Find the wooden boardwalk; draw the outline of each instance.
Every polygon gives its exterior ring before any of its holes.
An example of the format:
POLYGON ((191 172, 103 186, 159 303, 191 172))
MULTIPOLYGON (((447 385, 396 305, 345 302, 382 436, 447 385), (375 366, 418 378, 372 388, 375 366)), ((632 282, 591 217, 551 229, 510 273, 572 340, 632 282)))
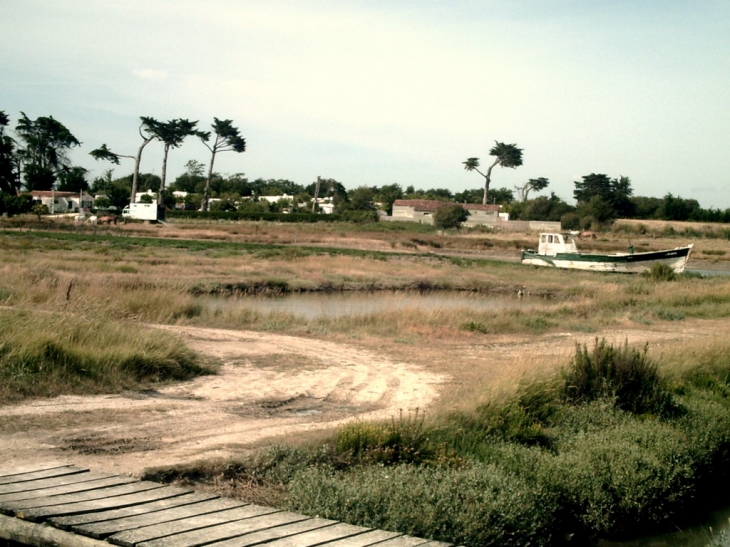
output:
POLYGON ((111 544, 126 547, 245 547, 264 544, 268 547, 369 547, 451 547, 446 543, 426 540, 395 533, 371 529, 240 502, 206 493, 93 471, 75 466, 56 463, 9 469, 0 468, 0 540, 9 540, 39 547, 107 547, 111 544))

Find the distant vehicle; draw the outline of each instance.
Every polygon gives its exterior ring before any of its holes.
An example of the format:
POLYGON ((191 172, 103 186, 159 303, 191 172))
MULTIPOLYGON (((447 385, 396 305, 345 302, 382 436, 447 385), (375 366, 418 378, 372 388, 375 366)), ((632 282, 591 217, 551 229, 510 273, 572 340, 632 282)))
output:
POLYGON ((629 246, 628 253, 604 254, 580 253, 576 247, 573 234, 565 233, 541 233, 538 250, 523 250, 521 256, 521 264, 561 268, 587 270, 606 272, 631 273, 639 273, 651 268, 653 264, 660 263, 666 264, 677 273, 682 273, 690 255, 693 245, 666 250, 635 253, 633 247, 629 246))
POLYGON ((125 219, 131 219, 152 221, 156 221, 159 219, 157 202, 147 203, 143 203, 132 203, 124 208, 122 212, 122 217, 125 219))

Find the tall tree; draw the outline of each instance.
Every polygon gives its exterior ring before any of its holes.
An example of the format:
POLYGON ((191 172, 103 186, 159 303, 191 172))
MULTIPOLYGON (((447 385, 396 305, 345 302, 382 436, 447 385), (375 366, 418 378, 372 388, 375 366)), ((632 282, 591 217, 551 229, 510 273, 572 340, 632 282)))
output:
POLYGON ((168 155, 170 148, 176 148, 180 146, 186 137, 199 134, 195 129, 197 121, 192 122, 186 119, 177 119, 166 122, 160 122, 154 130, 155 135, 164 144, 164 151, 161 178, 161 183, 158 195, 160 205, 164 205, 164 193, 166 185, 166 172, 168 155))
POLYGON ((215 138, 211 146, 209 142, 211 136, 211 132, 197 132, 203 143, 211 152, 211 160, 209 165, 205 188, 201 205, 201 211, 207 211, 208 209, 210 194, 210 185, 212 177, 215 158, 218 152, 233 151, 239 153, 246 151, 246 143, 244 138, 240 134, 239 130, 232 125, 232 120, 220 120, 214 117, 214 122, 212 126, 215 138))
POLYGON ((157 139, 162 124, 152 117, 140 117, 141 123, 138 131, 143 141, 135 156, 118 154, 111 151, 105 143, 101 147, 90 152, 91 156, 98 160, 103 159, 118 165, 120 162, 120 158, 126 158, 133 159, 135 163, 133 175, 130 201, 134 202, 136 196, 139 171, 143 149, 153 140, 157 139))
POLYGON ((79 192, 88 190, 89 186, 86 176, 87 171, 84 167, 78 166, 73 166, 59 173, 57 188, 60 191, 69 191, 78 193, 79 192))
MULTIPOLYGON (((630 178, 622 176, 617 179, 610 179, 607 175, 591 173, 590 175, 583 176, 581 181, 575 181, 574 197, 580 206, 589 204, 593 198, 600 198, 610 210, 607 220, 619 217, 629 217, 633 216, 634 203, 630 199, 633 193, 630 178)), ((595 207, 597 203, 594 199, 593 206, 595 207)))
POLYGON ((17 158, 15 154, 15 142, 10 136, 5 134, 5 129, 9 124, 9 119, 4 111, 0 111, 0 194, 7 194, 16 195, 20 187, 20 182, 16 167, 17 165, 17 158))
POLYGON ((529 179, 524 185, 520 186, 515 186, 521 201, 527 201, 529 193, 532 191, 538 192, 546 188, 549 184, 549 180, 544 177, 540 177, 536 179, 529 179))
POLYGON ((478 168, 480 166, 479 159, 475 157, 469 158, 462 162, 466 171, 475 171, 485 178, 485 184, 482 204, 488 204, 488 195, 491 179, 491 173, 493 168, 498 165, 509 168, 515 168, 522 165, 523 161, 522 156, 523 149, 517 148, 516 144, 507 144, 495 141, 495 146, 490 150, 489 154, 495 157, 495 161, 488 168, 486 174, 481 172, 478 168))
POLYGON ((29 190, 49 190, 53 188, 59 172, 70 167, 70 161, 68 157, 68 151, 73 147, 81 144, 67 128, 51 116, 47 117, 39 117, 35 120, 31 120, 25 113, 21 112, 21 117, 16 126, 16 134, 20 140, 17 154, 22 164, 25 186, 29 190))

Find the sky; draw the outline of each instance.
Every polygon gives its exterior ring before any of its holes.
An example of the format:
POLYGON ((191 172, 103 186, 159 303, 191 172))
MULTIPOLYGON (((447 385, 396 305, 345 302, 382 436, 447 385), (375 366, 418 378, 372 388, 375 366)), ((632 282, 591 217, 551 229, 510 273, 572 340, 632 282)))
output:
MULTIPOLYGON (((209 130, 214 117, 232 120, 247 142, 247 152, 218 154, 214 169, 223 174, 243 173, 250 179, 288 179, 306 186, 319 176, 336 179, 348 188, 396 183, 417 188, 447 188, 454 192, 483 186, 483 177, 463 169, 462 161, 475 156, 488 166, 495 140, 522 147, 524 164, 516 169, 494 168, 492 188, 512 188, 532 178, 548 177, 551 191, 573 204, 574 180, 591 173, 630 177, 635 195, 662 197, 668 193, 698 200, 703 207, 730 208, 730 8, 728 0, 299 0, 117 0, 0 0, 0 106, 15 124, 21 111, 31 118, 53 115, 83 143, 70 155, 74 164, 88 168, 92 179, 113 167, 115 177, 132 173, 130 159, 118 166, 94 160, 88 153, 103 143, 119 154, 134 155, 142 141, 138 131, 140 117, 197 119, 199 129, 209 130)), ((209 164, 210 153, 199 140, 190 139, 169 155, 168 178, 181 174, 188 159, 209 164)), ((155 142, 145 148, 140 170, 161 174, 162 146, 155 142)))

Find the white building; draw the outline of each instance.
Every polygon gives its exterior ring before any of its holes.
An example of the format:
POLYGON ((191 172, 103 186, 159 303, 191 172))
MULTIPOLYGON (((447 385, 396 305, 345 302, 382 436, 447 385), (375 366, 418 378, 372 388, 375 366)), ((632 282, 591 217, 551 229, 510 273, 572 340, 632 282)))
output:
POLYGON ((75 213, 93 208, 94 198, 90 195, 86 193, 67 192, 55 191, 51 190, 49 191, 32 191, 28 194, 32 196, 34 204, 41 204, 46 206, 51 214, 75 213))

